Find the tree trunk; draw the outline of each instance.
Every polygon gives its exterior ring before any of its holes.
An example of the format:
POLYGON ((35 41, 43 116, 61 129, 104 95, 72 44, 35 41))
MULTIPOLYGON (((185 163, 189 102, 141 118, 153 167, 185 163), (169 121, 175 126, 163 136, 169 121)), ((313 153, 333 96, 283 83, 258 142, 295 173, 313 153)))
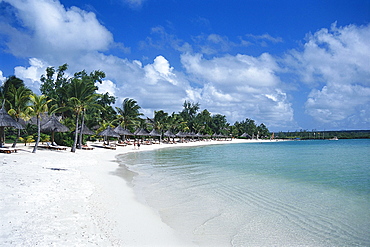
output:
POLYGON ((18 129, 17 136, 13 143, 12 148, 15 148, 17 143, 18 138, 19 140, 20 134, 20 129, 18 129))
POLYGON ((77 112, 76 119, 76 124, 75 135, 73 145, 71 149, 71 152, 75 152, 76 151, 76 147, 78 134, 78 127, 79 115, 77 112))
POLYGON ((37 121, 38 131, 38 135, 36 141, 35 146, 32 152, 32 153, 36 153, 37 148, 40 140, 41 126, 40 118, 41 117, 37 116, 37 121))
POLYGON ((5 141, 4 136, 4 127, 0 127, 0 147, 2 148, 5 141))
POLYGON ((79 134, 79 138, 78 149, 82 149, 82 140, 83 136, 82 131, 83 131, 82 129, 84 125, 84 111, 82 114, 82 117, 81 130, 79 134))

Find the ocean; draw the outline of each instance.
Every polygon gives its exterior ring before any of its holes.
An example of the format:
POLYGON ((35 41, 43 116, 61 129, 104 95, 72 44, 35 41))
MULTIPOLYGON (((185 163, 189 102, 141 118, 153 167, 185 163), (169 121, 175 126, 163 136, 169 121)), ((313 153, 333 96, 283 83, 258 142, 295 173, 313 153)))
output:
POLYGON ((159 213, 163 221, 174 229, 183 237, 200 246, 370 246, 370 140, 317 140, 256 143, 236 143, 190 147, 160 149, 152 151, 127 153, 118 157, 122 167, 136 173, 129 182, 133 187, 139 200, 153 208, 159 213))

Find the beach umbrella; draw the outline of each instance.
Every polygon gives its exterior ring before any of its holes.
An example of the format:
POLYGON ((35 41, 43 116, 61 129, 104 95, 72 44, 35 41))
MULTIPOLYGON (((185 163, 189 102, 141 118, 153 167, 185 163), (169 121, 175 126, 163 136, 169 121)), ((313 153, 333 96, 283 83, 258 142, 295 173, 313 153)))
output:
POLYGON ((134 134, 136 136, 149 136, 149 132, 143 128, 140 128, 136 130, 134 134))
POLYGON ((198 137, 198 139, 202 137, 204 137, 199 131, 196 135, 195 133, 195 137, 198 137))
POLYGON ((217 139, 218 138, 222 138, 223 137, 222 134, 218 134, 216 133, 212 136, 217 139))
POLYGON ((125 129, 120 125, 119 125, 113 130, 120 135, 135 135, 129 131, 130 130, 125 129))
POLYGON ((160 132, 159 134, 154 128, 149 134, 151 136, 161 136, 160 132))
POLYGON ((170 130, 167 130, 164 134, 165 137, 176 137, 175 133, 174 135, 170 130))
POLYGON ((184 135, 185 137, 184 132, 180 131, 174 135, 177 137, 184 137, 184 135))
POLYGON ((199 132, 196 134, 194 135, 197 137, 203 137, 203 135, 199 132))
POLYGON ((181 142, 183 142, 183 138, 187 137, 187 133, 180 131, 176 134, 176 138, 177 137, 181 138, 181 142))
POLYGON ((88 128, 84 123, 81 127, 81 124, 78 128, 78 132, 79 134, 78 136, 79 140, 77 148, 80 149, 82 148, 82 145, 83 135, 95 135, 95 132, 94 132, 88 128))
POLYGON ((173 142, 174 142, 174 138, 177 136, 174 134, 169 130, 167 130, 164 134, 164 136, 169 138, 169 142, 171 137, 173 138, 173 142))
POLYGON ((192 138, 193 140, 195 136, 196 138, 196 133, 192 132, 187 134, 189 135, 188 136, 192 138))
POLYGON ((159 141, 161 141, 161 134, 157 131, 154 129, 149 133, 150 136, 155 137, 159 137, 159 141))
MULTIPOLYGON (((115 137, 120 137, 119 134, 114 131, 109 125, 105 130, 101 131, 98 135, 106 137, 115 137)), ((107 138, 108 142, 109 145, 109 139, 107 138)))
POLYGON ((54 115, 52 116, 51 116, 47 122, 42 125, 41 126, 41 131, 46 132, 51 132, 52 134, 52 144, 54 144, 54 133, 57 132, 66 132, 70 129, 58 121, 58 120, 54 115))
POLYGON ((24 129, 24 127, 18 122, 11 117, 6 111, 3 107, 0 110, 0 147, 2 147, 4 142, 4 128, 7 127, 12 127, 18 129, 24 129))
POLYGON ((207 134, 202 137, 208 138, 212 137, 208 134, 207 134))
MULTIPOLYGON (((45 112, 40 114, 40 120, 39 118, 40 124, 41 126, 47 123, 47 122, 53 117, 47 114, 49 113, 45 112)), ((35 116, 31 117, 28 121, 24 121, 25 124, 29 123, 30 124, 37 125, 37 118, 38 117, 35 116)))
POLYGON ((134 134, 136 136, 149 136, 149 132, 143 128, 140 128, 136 130, 134 134))
POLYGON ((105 130, 101 131, 98 135, 103 136, 118 137, 119 137, 119 134, 113 130, 109 125, 105 130))
POLYGON ((6 111, 3 107, 0 110, 0 127, 13 127, 17 129, 24 129, 24 127, 18 122, 11 117, 6 111))
POLYGON ((126 135, 133 136, 134 134, 129 131, 130 130, 125 129, 120 125, 119 125, 113 130, 120 135, 122 135, 125 137, 123 138, 124 140, 126 135))
POLYGON ((250 140, 251 136, 249 134, 245 133, 244 133, 239 137, 249 138, 250 140))
POLYGON ((80 134, 82 128, 82 134, 89 135, 93 135, 96 133, 91 130, 84 124, 83 126, 79 126, 79 127, 78 129, 80 134))

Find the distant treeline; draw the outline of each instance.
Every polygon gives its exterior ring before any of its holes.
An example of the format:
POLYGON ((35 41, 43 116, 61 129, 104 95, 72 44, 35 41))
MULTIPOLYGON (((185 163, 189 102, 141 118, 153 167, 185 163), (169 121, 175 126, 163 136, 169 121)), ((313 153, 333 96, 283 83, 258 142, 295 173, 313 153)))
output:
POLYGON ((339 139, 366 139, 370 138, 370 130, 353 130, 331 131, 321 131, 315 130, 311 131, 303 130, 299 130, 301 131, 289 132, 281 132, 275 133, 275 137, 277 138, 286 139, 298 139, 296 138, 303 139, 331 139, 336 137, 339 139))

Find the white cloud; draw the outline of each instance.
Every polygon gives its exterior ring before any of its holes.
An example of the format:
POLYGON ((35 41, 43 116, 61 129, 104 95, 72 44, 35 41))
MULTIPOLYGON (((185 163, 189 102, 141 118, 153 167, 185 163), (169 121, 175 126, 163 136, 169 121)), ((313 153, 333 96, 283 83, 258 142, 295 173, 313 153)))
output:
MULTIPOLYGON (((158 55, 148 64, 111 55, 106 55, 101 52, 118 45, 113 42, 113 36, 97 19, 94 13, 84 11, 75 7, 67 9, 57 1, 49 0, 5 0, 15 8, 20 27, 0 22, 0 32, 6 36, 8 50, 15 56, 31 58, 28 67, 15 67, 15 75, 23 80, 35 92, 39 92, 40 76, 45 73, 46 66, 58 66, 66 62, 70 65, 68 72, 73 73, 84 69, 88 72, 98 69, 104 71, 108 77, 99 85, 99 92, 108 92, 116 97, 119 105, 125 97, 135 98, 148 116, 155 110, 180 111, 185 99, 200 103, 202 109, 207 108, 210 112, 225 114, 230 122, 251 118, 273 128, 282 128, 295 125, 293 110, 290 97, 283 84, 280 73, 286 72, 298 74, 311 91, 305 105, 307 114, 322 123, 341 125, 345 122, 357 126, 368 126, 370 117, 370 89, 370 25, 360 26, 351 25, 337 28, 334 24, 330 30, 324 29, 307 36, 307 40, 302 50, 292 50, 284 61, 265 53, 257 57, 240 54, 205 58, 202 54, 213 54, 218 51, 224 52, 234 47, 251 44, 233 43, 226 37, 215 34, 193 37, 194 46, 167 33, 162 27, 153 28, 152 33, 160 36, 158 43, 148 39, 146 45, 184 52, 181 56, 181 64, 186 70, 182 73, 163 56, 158 55), (200 48, 204 53, 191 53, 195 48, 200 48)), ((266 35, 248 37, 257 41, 282 42, 282 39, 266 35)), ((143 1, 131 1, 132 4, 142 5, 143 1)), ((5 79, 0 72, 0 80, 5 79)))
POLYGON ((205 60, 201 54, 197 54, 193 55, 189 54, 183 54, 181 60, 188 73, 192 74, 197 77, 200 81, 211 82, 223 87, 226 91, 249 91, 252 87, 255 90, 263 90, 264 87, 271 87, 279 84, 279 79, 275 74, 279 69, 279 68, 274 59, 269 54, 265 53, 259 57, 255 57, 239 54, 235 56, 228 55, 223 57, 216 57, 210 60, 205 60))
POLYGON ((51 62, 56 62, 67 55, 72 56, 78 56, 82 53, 107 50, 113 43, 113 35, 103 26, 98 21, 94 13, 85 11, 75 7, 66 10, 58 1, 46 0, 5 0, 17 10, 17 16, 21 22, 26 31, 22 28, 17 29, 3 24, 2 31, 9 37, 8 48, 13 55, 23 57, 40 57, 51 62))
MULTIPOLYGON (((162 109, 169 112, 181 110, 182 104, 188 97, 187 90, 191 90, 189 83, 183 75, 172 67, 167 59, 162 56, 158 56, 150 63, 144 66, 140 61, 124 59, 113 56, 108 56, 96 53, 91 53, 78 59, 71 64, 70 68, 76 68, 79 64, 83 64, 85 71, 91 71, 98 68, 106 73, 108 81, 109 80, 115 83, 114 94, 117 98, 117 105, 121 104, 124 98, 128 97, 136 99, 145 112, 152 116, 153 111, 162 109)), ((113 85, 107 84, 111 86, 107 90, 112 90, 113 85)), ((103 90, 100 84, 99 89, 103 90)))
POLYGON ((350 85, 330 84, 332 85, 325 86, 320 90, 312 90, 306 103, 306 107, 308 114, 309 114, 322 123, 342 122, 346 122, 346 125, 364 124, 370 120, 370 88, 359 85, 350 85), (346 121, 352 119, 355 115, 356 122, 352 123, 346 121))
POLYGON ((330 30, 324 28, 312 35, 308 35, 303 51, 292 51, 291 55, 296 60, 292 61, 293 65, 301 75, 304 81, 309 84, 316 84, 319 82, 333 82, 345 84, 354 82, 366 85, 370 85, 370 77, 368 76, 370 72, 370 45, 368 41, 370 38, 370 25, 360 27, 353 25, 338 28, 334 23, 330 30))
POLYGON ((122 0, 123 3, 126 4, 132 8, 137 9, 135 8, 140 8, 143 4, 145 0, 122 0))
POLYGON ((176 84, 176 75, 172 73, 174 67, 170 67, 169 62, 162 56, 157 56, 154 60, 154 64, 149 64, 144 67, 145 73, 145 77, 152 83, 150 84, 155 84, 160 80, 164 80, 169 82, 173 84, 176 84))
POLYGON ((302 81, 313 88, 306 103, 306 112, 321 123, 331 123, 335 125, 339 125, 344 122, 353 119, 358 119, 351 124, 352 128, 363 128, 370 123, 365 121, 369 118, 369 113, 365 106, 369 106, 370 102, 370 33, 370 25, 362 26, 349 25, 344 27, 337 27, 334 22, 330 30, 324 28, 308 36, 302 51, 293 50, 286 61, 301 77, 302 81))
POLYGON ((0 84, 1 86, 6 79, 7 78, 3 76, 3 73, 0 69, 0 84))
POLYGON ((114 96, 116 95, 117 87, 115 83, 110 80, 103 80, 101 84, 99 83, 98 83, 95 85, 99 87, 98 88, 97 92, 101 94, 109 93, 109 95, 114 96))
POLYGON ((207 60, 200 54, 183 54, 181 60, 186 70, 201 86, 195 95, 202 106, 215 113, 220 113, 228 116, 230 121, 242 120, 248 117, 255 119, 259 122, 263 122, 269 126, 283 126, 286 124, 293 124, 293 110, 289 102, 286 94, 280 89, 281 83, 278 76, 276 74, 280 69, 275 60, 271 55, 265 53, 258 57, 253 57, 239 54, 235 56, 228 55, 207 60))
POLYGON ((263 42, 268 41, 274 43, 279 43, 283 42, 283 39, 280 37, 273 37, 267 33, 266 33, 262 35, 257 35, 249 34, 245 35, 246 37, 251 38, 258 41, 263 42))
POLYGON ((29 61, 30 66, 26 68, 21 66, 19 66, 15 67, 15 76, 23 80, 26 86, 30 88, 33 92, 38 93, 40 92, 40 79, 41 75, 45 73, 47 66, 44 62, 36 58, 30 58, 29 61))

